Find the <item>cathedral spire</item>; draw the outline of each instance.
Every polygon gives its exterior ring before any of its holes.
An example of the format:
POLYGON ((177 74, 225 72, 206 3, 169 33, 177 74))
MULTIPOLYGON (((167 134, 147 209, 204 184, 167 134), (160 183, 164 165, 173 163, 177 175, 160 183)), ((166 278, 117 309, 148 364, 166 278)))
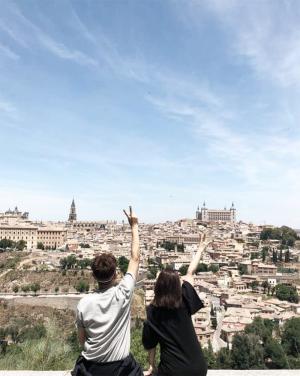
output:
POLYGON ((69 214, 69 218, 68 221, 71 222, 76 221, 77 219, 76 208, 74 198, 73 199, 71 205, 69 214))

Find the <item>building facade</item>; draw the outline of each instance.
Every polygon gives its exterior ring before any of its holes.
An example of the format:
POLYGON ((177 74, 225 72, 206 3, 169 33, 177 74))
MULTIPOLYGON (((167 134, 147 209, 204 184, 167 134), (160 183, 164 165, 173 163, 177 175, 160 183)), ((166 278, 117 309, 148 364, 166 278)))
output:
POLYGON ((7 239, 16 242, 23 240, 26 244, 27 249, 31 250, 36 248, 38 243, 43 243, 44 248, 55 248, 60 247, 66 243, 67 235, 67 230, 65 224, 61 224, 61 225, 49 222, 47 223, 39 223, 29 220, 29 212, 20 212, 17 207, 13 210, 8 209, 5 213, 0 213, 0 239, 7 239))
POLYGON ((51 248, 55 249, 62 246, 66 243, 67 239, 67 230, 65 227, 61 227, 49 226, 46 225, 45 227, 39 227, 37 233, 37 243, 42 243, 45 248, 51 248))
POLYGON ((208 209, 206 206, 205 202, 204 202, 202 207, 200 211, 199 205, 196 214, 196 219, 205 222, 235 222, 236 220, 236 209, 233 202, 231 207, 228 211, 225 207, 223 210, 217 209, 208 209))
POLYGON ((19 211, 17 207, 13 210, 10 209, 3 213, 0 213, 0 239, 7 239, 12 241, 17 242, 22 240, 26 242, 27 249, 31 249, 35 247, 37 243, 37 234, 38 226, 34 224, 28 220, 28 212, 23 213, 19 211))

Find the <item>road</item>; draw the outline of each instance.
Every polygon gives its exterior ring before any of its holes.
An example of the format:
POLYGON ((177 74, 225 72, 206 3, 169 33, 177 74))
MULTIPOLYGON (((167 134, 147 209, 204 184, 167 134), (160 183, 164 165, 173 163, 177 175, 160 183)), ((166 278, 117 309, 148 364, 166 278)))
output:
POLYGON ((222 348, 227 346, 226 342, 221 339, 220 337, 223 319, 224 319, 225 312, 223 311, 222 311, 217 315, 218 319, 218 324, 215 332, 213 337, 212 344, 213 350, 216 352, 220 350, 222 348))

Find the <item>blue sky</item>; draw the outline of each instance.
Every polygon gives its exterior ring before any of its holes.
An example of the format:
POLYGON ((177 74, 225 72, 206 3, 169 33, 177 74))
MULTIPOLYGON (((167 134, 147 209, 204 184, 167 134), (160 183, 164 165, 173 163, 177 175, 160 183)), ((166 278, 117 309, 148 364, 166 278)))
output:
POLYGON ((0 138, 1 144, 0 211, 17 205, 24 210, 29 210, 33 219, 65 219, 74 195, 80 219, 122 219, 121 209, 131 203, 143 221, 153 222, 193 216, 197 206, 205 200, 208 207, 218 208, 235 202, 239 219, 260 223, 286 224, 300 228, 300 109, 299 102, 300 80, 300 1, 204 1, 148 1, 144 0, 86 1, 14 1, 0 0, 0 138))

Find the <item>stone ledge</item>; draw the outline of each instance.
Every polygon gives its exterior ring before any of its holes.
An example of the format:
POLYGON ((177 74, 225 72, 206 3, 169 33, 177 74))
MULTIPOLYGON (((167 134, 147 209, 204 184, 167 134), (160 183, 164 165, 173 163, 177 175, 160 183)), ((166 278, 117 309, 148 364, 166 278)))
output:
MULTIPOLYGON (((230 376, 294 376, 299 375, 299 370, 208 370, 208 376, 225 376, 223 375, 230 376)), ((70 376, 70 371, 0 371, 0 376, 70 376)))

